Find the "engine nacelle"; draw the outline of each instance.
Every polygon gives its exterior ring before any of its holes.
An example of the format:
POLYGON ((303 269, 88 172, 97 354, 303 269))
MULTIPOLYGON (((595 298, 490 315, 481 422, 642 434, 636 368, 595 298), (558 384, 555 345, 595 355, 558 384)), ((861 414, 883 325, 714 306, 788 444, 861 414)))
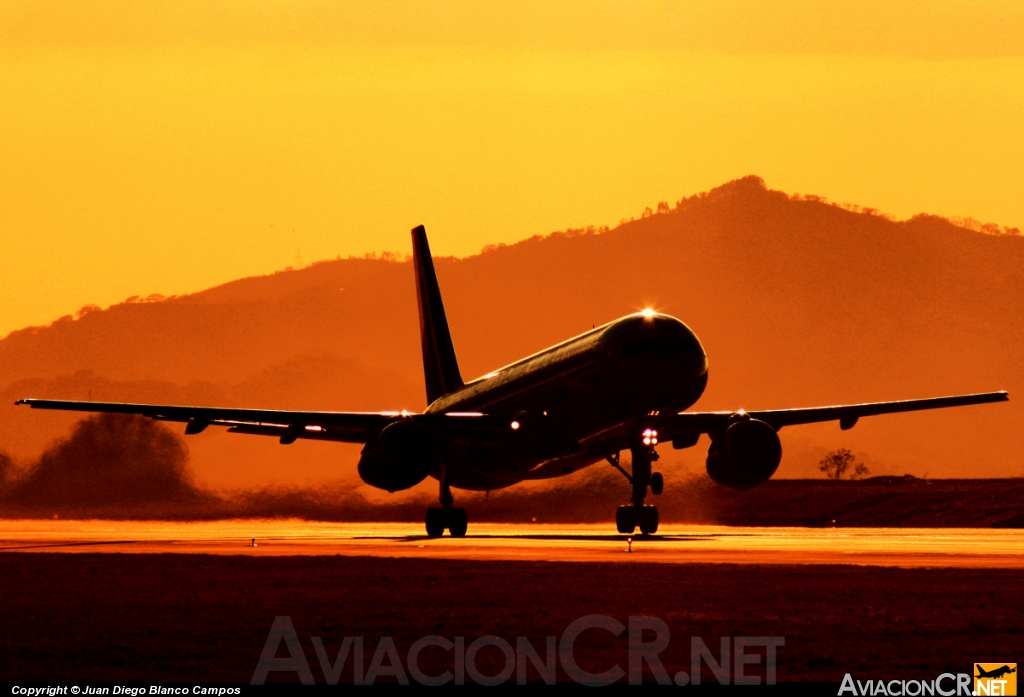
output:
POLYGON ((775 472, 780 464, 782 452, 780 439, 773 428, 765 422, 754 419, 747 419, 731 424, 723 435, 714 440, 708 452, 707 471, 712 480, 730 488, 745 490, 767 481, 775 472))
POLYGON ((409 421, 397 421, 385 427, 374 442, 370 441, 364 449, 358 467, 358 473, 362 480, 372 486, 392 492, 408 489, 420 483, 430 474, 436 463, 436 456, 431 433, 424 425, 409 421))

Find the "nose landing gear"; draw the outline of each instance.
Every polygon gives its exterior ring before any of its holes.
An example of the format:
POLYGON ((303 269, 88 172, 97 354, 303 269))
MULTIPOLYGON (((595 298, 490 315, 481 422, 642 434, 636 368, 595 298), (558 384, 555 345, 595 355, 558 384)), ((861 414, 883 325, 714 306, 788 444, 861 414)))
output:
POLYGON ((662 494, 664 489, 664 480, 663 476, 660 472, 656 472, 651 475, 650 487, 651 493, 657 496, 662 494))
POLYGON ((619 506, 616 515, 616 524, 618 532, 624 534, 632 534, 638 526, 642 534, 651 535, 657 532, 659 524, 659 514, 656 506, 645 505, 640 507, 636 507, 632 505, 619 506))
POLYGON ((468 516, 465 508, 452 507, 447 509, 441 508, 428 508, 426 515, 426 527, 427 537, 435 538, 442 537, 446 528, 452 537, 462 538, 466 535, 468 527, 468 516))
POLYGON ((616 524, 618 532, 624 534, 632 534, 638 526, 642 534, 649 535, 656 533, 659 525, 659 516, 657 507, 644 504, 648 488, 655 495, 660 495, 664 489, 664 479, 661 473, 652 473, 651 466, 659 458, 654 447, 657 443, 657 432, 646 428, 641 438, 630 442, 630 448, 632 463, 632 473, 627 473, 619 463, 619 452, 607 458, 609 462, 625 476, 632 486, 631 504, 618 507, 616 515, 616 524))

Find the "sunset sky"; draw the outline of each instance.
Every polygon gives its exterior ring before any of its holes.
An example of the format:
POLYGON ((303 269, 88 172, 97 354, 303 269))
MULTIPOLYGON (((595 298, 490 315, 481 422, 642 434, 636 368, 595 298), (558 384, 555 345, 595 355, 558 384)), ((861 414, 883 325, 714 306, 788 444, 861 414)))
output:
POLYGON ((436 254, 468 256, 484 246, 571 227, 609 224, 747 174, 759 174, 773 188, 877 208, 904 219, 922 211, 1024 228, 1024 2, 830 0, 642 2, 630 1, 331 2, 191 0, 5 0, 0 6, 0 229, 3 251, 0 279, 0 333, 52 320, 88 304, 109 305, 134 295, 190 293, 225 281, 324 259, 382 250, 408 252, 410 227, 424 223, 436 254))

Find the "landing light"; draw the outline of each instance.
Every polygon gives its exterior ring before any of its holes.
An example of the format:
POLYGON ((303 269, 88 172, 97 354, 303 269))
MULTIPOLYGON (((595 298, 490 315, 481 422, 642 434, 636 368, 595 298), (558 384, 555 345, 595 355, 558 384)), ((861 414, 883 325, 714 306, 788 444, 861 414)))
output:
POLYGON ((656 430, 652 429, 645 429, 642 434, 643 438, 642 439, 643 444, 648 446, 657 445, 658 441, 658 434, 656 430))
POLYGON ((518 430, 520 427, 520 423, 517 421, 512 421, 510 425, 513 431, 514 430, 518 430))

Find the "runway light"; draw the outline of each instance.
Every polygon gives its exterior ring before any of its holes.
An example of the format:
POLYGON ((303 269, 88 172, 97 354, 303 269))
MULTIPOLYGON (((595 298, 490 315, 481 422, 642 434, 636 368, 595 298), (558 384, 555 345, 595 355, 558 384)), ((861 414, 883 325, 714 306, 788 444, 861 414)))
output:
POLYGON ((520 423, 517 421, 513 421, 512 420, 511 425, 512 430, 518 430, 520 427, 520 423))

